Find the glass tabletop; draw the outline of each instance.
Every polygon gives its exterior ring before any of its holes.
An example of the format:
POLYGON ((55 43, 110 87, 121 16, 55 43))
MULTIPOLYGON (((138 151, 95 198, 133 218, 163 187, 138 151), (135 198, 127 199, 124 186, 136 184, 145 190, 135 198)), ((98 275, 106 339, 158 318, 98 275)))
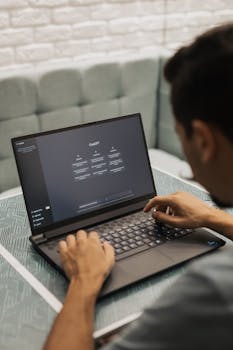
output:
MULTIPOLYGON (((51 326, 56 313, 18 273, 0 256, 0 315, 1 319, 0 334, 0 348, 13 349, 21 347, 25 349, 41 349, 43 343, 51 326)), ((30 230, 22 194, 14 197, 7 198, 0 201, 0 244, 4 247, 53 294, 63 303, 67 287, 67 281, 38 254, 33 249, 29 241, 30 230)), ((140 311, 158 298, 166 289, 170 288, 179 275, 185 271, 186 267, 174 268, 163 273, 144 280, 100 300, 96 306, 95 329, 98 330, 129 315, 140 311)), ((153 169, 153 174, 158 195, 163 195, 178 191, 188 191, 211 204, 208 194, 201 189, 157 169, 153 169)))

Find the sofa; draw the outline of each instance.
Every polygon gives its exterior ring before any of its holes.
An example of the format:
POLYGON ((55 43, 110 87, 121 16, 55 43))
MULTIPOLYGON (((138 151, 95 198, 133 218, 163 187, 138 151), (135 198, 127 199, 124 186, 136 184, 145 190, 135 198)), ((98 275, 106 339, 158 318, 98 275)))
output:
POLYGON ((104 60, 92 61, 67 65, 51 65, 41 68, 27 70, 7 71, 0 75, 0 197, 20 191, 19 181, 10 141, 12 137, 20 136, 97 120, 140 112, 142 116, 144 129, 152 167, 153 165, 180 176, 190 175, 190 170, 187 164, 183 159, 183 154, 178 140, 173 128, 173 119, 169 99, 169 87, 163 77, 163 67, 168 55, 167 51, 153 56, 136 56, 104 60))

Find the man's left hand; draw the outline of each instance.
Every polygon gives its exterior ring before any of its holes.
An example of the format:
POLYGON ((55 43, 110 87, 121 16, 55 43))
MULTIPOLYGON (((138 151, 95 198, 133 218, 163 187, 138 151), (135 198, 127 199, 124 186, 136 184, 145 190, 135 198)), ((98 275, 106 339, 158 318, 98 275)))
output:
POLYGON ((87 234, 84 230, 79 230, 76 235, 68 235, 65 241, 61 241, 59 244, 61 259, 65 272, 71 282, 77 282, 85 291, 89 295, 97 296, 105 279, 108 275, 113 267, 115 260, 114 249, 109 243, 105 242, 102 243, 99 238, 98 233, 94 231, 87 234))

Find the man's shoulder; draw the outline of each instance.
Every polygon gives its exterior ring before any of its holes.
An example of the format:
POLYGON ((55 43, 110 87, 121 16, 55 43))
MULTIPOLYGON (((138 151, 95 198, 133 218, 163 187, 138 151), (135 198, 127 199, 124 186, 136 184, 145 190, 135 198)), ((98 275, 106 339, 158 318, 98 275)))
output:
POLYGON ((193 262, 190 266, 189 270, 193 272, 200 272, 204 274, 206 273, 210 273, 214 275, 225 272, 232 271, 233 271, 233 245, 229 245, 221 248, 207 255, 205 255, 201 258, 193 262), (225 271, 221 271, 223 266, 225 271))
POLYGON ((206 288, 214 290, 220 294, 227 299, 233 300, 233 292, 232 294, 233 286, 233 244, 232 246, 224 247, 213 253, 198 260, 191 264, 187 271, 187 275, 192 279, 194 283, 197 281, 200 288, 206 288))
POLYGON ((115 343, 106 348, 107 350, 138 349, 156 349, 177 350, 190 349, 214 348, 232 349, 232 339, 231 332, 233 317, 233 292, 233 248, 224 247, 226 248, 215 252, 196 261, 189 266, 184 274, 161 295, 153 304, 146 308, 139 320, 134 323, 115 343))
MULTIPOLYGON (((176 281, 163 295, 163 297, 159 299, 159 303, 171 307, 171 306, 179 308, 185 304, 189 305, 189 309, 194 313, 199 313, 204 306, 208 304, 210 307, 211 303, 215 307, 224 307, 224 303, 228 309, 229 304, 233 305, 233 246, 228 246, 215 252, 193 261, 187 268, 185 272, 176 281)), ((151 306, 157 308, 158 304, 157 302, 151 306)))

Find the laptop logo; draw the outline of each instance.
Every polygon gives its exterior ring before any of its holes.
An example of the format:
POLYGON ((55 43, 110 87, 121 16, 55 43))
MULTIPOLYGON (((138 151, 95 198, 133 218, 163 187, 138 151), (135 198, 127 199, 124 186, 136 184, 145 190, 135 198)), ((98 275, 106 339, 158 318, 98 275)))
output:
POLYGON ((207 242, 209 246, 214 246, 218 244, 216 241, 211 241, 213 240, 207 242))

